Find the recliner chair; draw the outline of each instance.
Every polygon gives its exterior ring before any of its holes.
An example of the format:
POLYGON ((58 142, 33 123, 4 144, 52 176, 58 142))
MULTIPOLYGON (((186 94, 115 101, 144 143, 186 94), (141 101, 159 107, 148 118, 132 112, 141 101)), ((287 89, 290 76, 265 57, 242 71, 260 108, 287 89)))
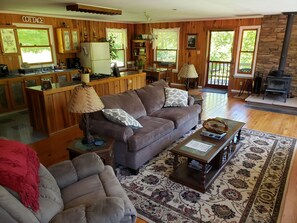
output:
POLYGON ((47 222, 56 223, 95 223, 136 222, 137 213, 133 205, 117 179, 111 166, 104 165, 99 156, 94 153, 88 153, 69 160, 52 165, 47 169, 41 163, 39 170, 39 210, 35 212, 25 206, 19 201, 17 193, 5 187, 0 186, 0 222, 35 223, 43 223, 47 222))

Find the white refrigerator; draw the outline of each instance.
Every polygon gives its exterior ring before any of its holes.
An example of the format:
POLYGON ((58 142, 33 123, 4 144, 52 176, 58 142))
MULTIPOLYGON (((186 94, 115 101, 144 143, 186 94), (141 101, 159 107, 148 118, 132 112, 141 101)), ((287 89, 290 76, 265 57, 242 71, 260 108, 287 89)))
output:
POLYGON ((100 74, 111 75, 111 63, 109 47, 109 43, 107 42, 88 42, 84 43, 81 43, 81 50, 78 56, 80 59, 81 66, 89 68, 91 68, 91 72, 94 73, 100 74))

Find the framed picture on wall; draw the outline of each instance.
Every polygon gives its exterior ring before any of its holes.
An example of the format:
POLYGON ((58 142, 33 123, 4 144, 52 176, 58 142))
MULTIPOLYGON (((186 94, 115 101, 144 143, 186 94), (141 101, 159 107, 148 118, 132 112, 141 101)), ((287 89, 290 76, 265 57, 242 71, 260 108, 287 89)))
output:
POLYGON ((197 34, 187 34, 187 49, 196 49, 197 45, 197 34))
POLYGON ((1 26, 0 29, 0 34, 2 53, 5 54, 17 54, 18 52, 18 50, 16 38, 15 27, 7 26, 1 26))

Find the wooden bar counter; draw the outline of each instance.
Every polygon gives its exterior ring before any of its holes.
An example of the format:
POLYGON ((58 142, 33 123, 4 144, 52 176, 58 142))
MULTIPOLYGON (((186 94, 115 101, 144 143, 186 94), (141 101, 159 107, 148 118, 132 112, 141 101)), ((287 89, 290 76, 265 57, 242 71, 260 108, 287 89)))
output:
MULTIPOLYGON (((26 94, 31 124, 34 130, 51 135, 55 134, 64 129, 77 125, 80 119, 80 115, 71 113, 68 111, 67 106, 68 102, 74 88, 80 84, 80 82, 67 82, 63 83, 58 83, 52 84, 52 89, 46 90, 41 90, 41 85, 26 88, 26 94)), ((137 89, 146 86, 146 73, 126 72, 122 72, 120 77, 110 77, 102 79, 94 80, 88 83, 88 85, 93 86, 99 96, 124 92, 128 90, 137 89)))

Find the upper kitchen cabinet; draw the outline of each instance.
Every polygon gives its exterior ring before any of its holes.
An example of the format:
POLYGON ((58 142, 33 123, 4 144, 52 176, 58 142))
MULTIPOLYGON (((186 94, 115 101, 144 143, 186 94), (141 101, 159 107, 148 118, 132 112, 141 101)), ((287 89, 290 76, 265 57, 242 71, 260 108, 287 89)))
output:
POLYGON ((74 28, 57 28, 56 31, 57 32, 58 48, 59 53, 75 53, 79 51, 80 47, 79 33, 78 29, 74 28))
POLYGON ((0 40, 2 54, 17 54, 19 53, 19 49, 17 45, 17 38, 15 26, 0 26, 0 36, 1 42, 0 40))

